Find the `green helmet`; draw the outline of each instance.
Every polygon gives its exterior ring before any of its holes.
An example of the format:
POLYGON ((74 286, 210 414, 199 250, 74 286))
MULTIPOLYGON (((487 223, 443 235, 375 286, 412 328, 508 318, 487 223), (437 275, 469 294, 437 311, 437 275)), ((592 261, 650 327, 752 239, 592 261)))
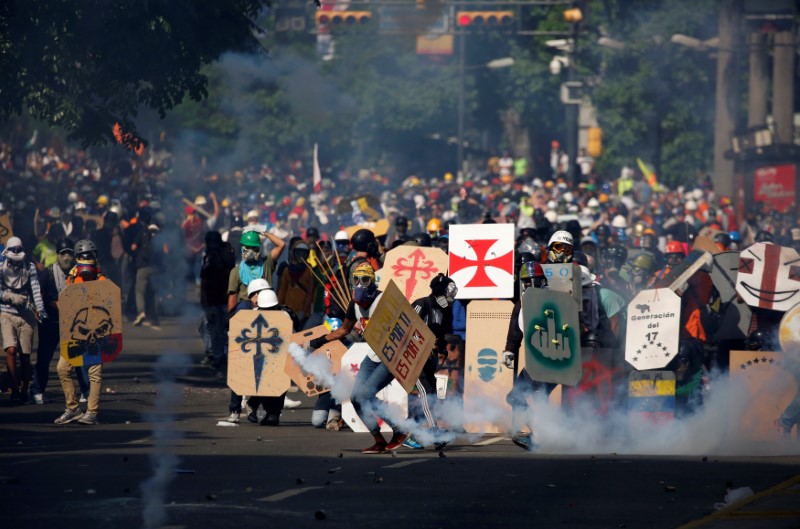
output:
POLYGON ((244 246, 256 248, 260 248, 260 244, 261 245, 258 233, 254 231, 249 231, 242 234, 240 240, 240 245, 244 246))
POLYGON ((655 268, 655 262, 652 256, 643 252, 632 261, 632 265, 635 267, 646 270, 651 270, 655 268))

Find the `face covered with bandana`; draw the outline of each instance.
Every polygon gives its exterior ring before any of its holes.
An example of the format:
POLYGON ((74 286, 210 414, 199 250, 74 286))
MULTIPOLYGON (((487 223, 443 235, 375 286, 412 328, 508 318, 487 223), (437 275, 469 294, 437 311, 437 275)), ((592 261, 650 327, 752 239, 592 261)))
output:
POLYGON ((18 267, 22 265, 25 258, 25 254, 21 239, 17 237, 12 237, 8 239, 6 248, 3 251, 3 255, 7 258, 10 265, 14 267, 18 267))
POLYGON ((374 271, 369 263, 362 263, 356 267, 352 274, 353 292, 353 301, 364 309, 369 308, 377 297, 379 293, 376 282, 374 271))

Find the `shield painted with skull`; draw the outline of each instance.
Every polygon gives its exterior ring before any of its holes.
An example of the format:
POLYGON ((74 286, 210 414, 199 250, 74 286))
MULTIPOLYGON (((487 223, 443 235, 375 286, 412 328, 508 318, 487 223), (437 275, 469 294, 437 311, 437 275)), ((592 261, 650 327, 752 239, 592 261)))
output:
POLYGON ((122 350, 122 325, 120 288, 108 280, 101 280, 67 285, 59 295, 60 354, 74 367, 97 365, 113 361, 122 350))
POLYGON ((285 366, 288 355, 288 348, 292 335, 292 320, 284 311, 241 310, 231 319, 229 329, 228 386, 238 395, 259 396, 279 396, 289 389, 292 379, 285 371, 285 366))
POLYGON ((449 274, 458 287, 457 299, 489 299, 494 298, 509 299, 513 297, 514 289, 514 224, 469 224, 467 225, 451 225, 449 233, 449 274))
POLYGON ((759 308, 784 312, 800 301, 800 255, 792 248, 779 246, 774 244, 757 243, 740 252, 736 290, 748 305, 759 308))

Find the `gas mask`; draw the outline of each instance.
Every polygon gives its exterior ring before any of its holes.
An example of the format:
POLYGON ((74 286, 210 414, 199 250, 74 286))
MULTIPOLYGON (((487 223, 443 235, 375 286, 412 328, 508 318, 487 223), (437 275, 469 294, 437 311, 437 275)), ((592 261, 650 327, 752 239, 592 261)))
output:
POLYGON ((84 281, 92 281, 97 279, 99 270, 95 262, 91 262, 83 261, 79 260, 76 266, 76 276, 80 277, 84 281))
POLYGON ((353 289, 353 301, 361 307, 365 309, 369 308, 376 298, 378 294, 377 284, 373 282, 367 285, 365 285, 359 282, 353 289))
POLYGON ((260 256, 260 250, 249 247, 243 246, 241 248, 242 260, 246 262, 254 262, 259 260, 260 256))
POLYGON ((556 242, 551 245, 548 251, 548 261, 551 263, 567 263, 572 262, 572 246, 564 243, 556 242))
POLYGON ((444 295, 436 296, 435 299, 438 305, 443 309, 447 308, 453 304, 458 291, 456 284, 454 282, 450 282, 446 287, 444 295))
POLYGON ((57 257, 57 261, 60 268, 66 272, 70 270, 74 266, 75 262, 75 258, 73 253, 66 251, 58 254, 57 257))

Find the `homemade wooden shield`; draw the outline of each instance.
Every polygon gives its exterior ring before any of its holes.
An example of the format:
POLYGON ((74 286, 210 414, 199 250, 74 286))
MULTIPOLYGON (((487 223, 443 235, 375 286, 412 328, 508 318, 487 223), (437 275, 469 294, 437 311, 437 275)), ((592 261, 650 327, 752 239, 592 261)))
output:
POLYGON ((582 310, 582 296, 581 271, 577 263, 559 263, 557 264, 543 264, 541 265, 547 280, 548 290, 569 293, 576 302, 579 312, 582 310))
POLYGON ((385 219, 381 219, 374 222, 367 222, 351 226, 344 228, 350 239, 359 230, 365 228, 371 230, 376 237, 384 236, 388 232, 389 226, 389 221, 385 219))
POLYGON ((710 274, 712 282, 719 293, 722 304, 720 308, 721 320, 717 331, 714 335, 714 340, 739 340, 747 337, 752 317, 752 312, 749 306, 736 294, 736 281, 738 274, 739 252, 723 252, 715 255, 713 259, 712 269, 710 274))
POLYGON ((0 244, 5 246, 9 238, 13 237, 13 230, 11 226, 10 219, 8 214, 2 214, 0 217, 0 244))
POLYGON ((749 306, 784 312, 800 301, 800 255, 792 248, 779 246, 774 244, 757 243, 740 252, 736 290, 749 306))
POLYGON ((577 305, 572 297, 565 293, 533 288, 526 290, 522 298, 523 328, 525 352, 525 368, 533 380, 568 385, 576 385, 581 377, 581 355, 579 317, 577 305))
POLYGON ((391 280, 379 300, 363 334, 364 339, 376 353, 406 391, 411 392, 425 363, 435 347, 435 336, 406 299, 395 283, 391 280))
MULTIPOLYGON (((290 354, 286 360, 285 371, 302 392, 311 397, 330 391, 331 389, 317 384, 313 375, 306 373, 290 354)), ((323 346, 313 351, 310 355, 323 358, 327 358, 331 365, 331 372, 338 375, 341 365, 341 359, 347 351, 347 347, 339 340, 329 342, 323 346)))
POLYGON ((292 380, 285 371, 285 366, 288 356, 288 345, 292 336, 292 322, 290 317, 282 311, 240 310, 231 318, 229 327, 228 386, 238 395, 259 396, 279 396, 289 389, 292 380))
POLYGON ((656 282, 654 286, 657 288, 668 288, 673 291, 683 289, 690 278, 702 268, 710 269, 713 257, 709 252, 698 250, 692 250, 680 264, 672 268, 668 274, 656 282))
POLYGON ((800 361, 800 304, 797 304, 787 311, 782 317, 779 328, 779 341, 781 348, 785 355, 795 360, 800 361))
POLYGON ((451 225, 449 232, 449 274, 458 287, 457 299, 490 299, 494 298, 509 299, 513 297, 514 291, 514 224, 467 224, 465 225, 451 225))
POLYGON ((717 245, 714 242, 712 237, 702 236, 697 236, 694 241, 692 247, 695 250, 699 250, 706 251, 713 255, 721 253, 721 251, 717 245))
MULTIPOLYGON (((408 411, 408 394, 396 379, 387 386, 376 393, 377 398, 384 402, 395 416, 405 418, 408 411)), ((359 371, 361 364, 369 350, 369 345, 365 343, 354 343, 342 358, 340 376, 347 377, 352 385, 359 371)), ((366 427, 356 413, 350 399, 342 403, 342 416, 346 423, 354 432, 363 433, 368 431, 366 427)), ((381 427, 381 431, 388 432, 392 429, 379 417, 378 422, 381 427)))
POLYGON ((472 433, 495 433, 510 431, 511 406, 505 400, 513 385, 514 375, 513 369, 506 368, 501 362, 511 315, 514 305, 509 301, 498 301, 476 300, 467 305, 467 328, 465 360, 463 407, 465 420, 463 426, 466 431, 472 433))
POLYGON ((746 392, 747 398, 731 399, 731 426, 744 438, 756 441, 781 441, 782 430, 777 420, 797 393, 798 389, 794 377, 785 369, 783 353, 774 352, 749 351, 730 351, 730 379, 735 388, 742 388, 746 392))
POLYGON ((378 283, 379 289, 384 290, 384 284, 390 280, 394 281, 405 297, 410 303, 431 293, 430 282, 439 273, 447 274, 448 256, 443 250, 436 248, 405 246, 401 245, 387 253, 384 262, 378 283))
POLYGON ((674 419, 675 413, 675 395, 676 385, 675 374, 670 371, 650 371, 640 372, 634 371, 629 374, 628 395, 628 415, 631 425, 663 422, 674 419))
POLYGON ((121 351, 123 343, 122 334, 121 298, 120 288, 107 279, 67 285, 59 295, 60 352, 62 357, 75 367, 96 365, 113 361, 121 351))
POLYGON ((101 215, 92 215, 85 213, 77 214, 77 216, 82 218, 85 223, 90 221, 94 222, 97 230, 102 229, 104 224, 104 217, 101 215))
POLYGON ((638 370, 658 369, 664 367, 678 354, 681 323, 681 298, 669 288, 642 290, 628 305, 628 314, 625 353, 625 360, 638 370))

